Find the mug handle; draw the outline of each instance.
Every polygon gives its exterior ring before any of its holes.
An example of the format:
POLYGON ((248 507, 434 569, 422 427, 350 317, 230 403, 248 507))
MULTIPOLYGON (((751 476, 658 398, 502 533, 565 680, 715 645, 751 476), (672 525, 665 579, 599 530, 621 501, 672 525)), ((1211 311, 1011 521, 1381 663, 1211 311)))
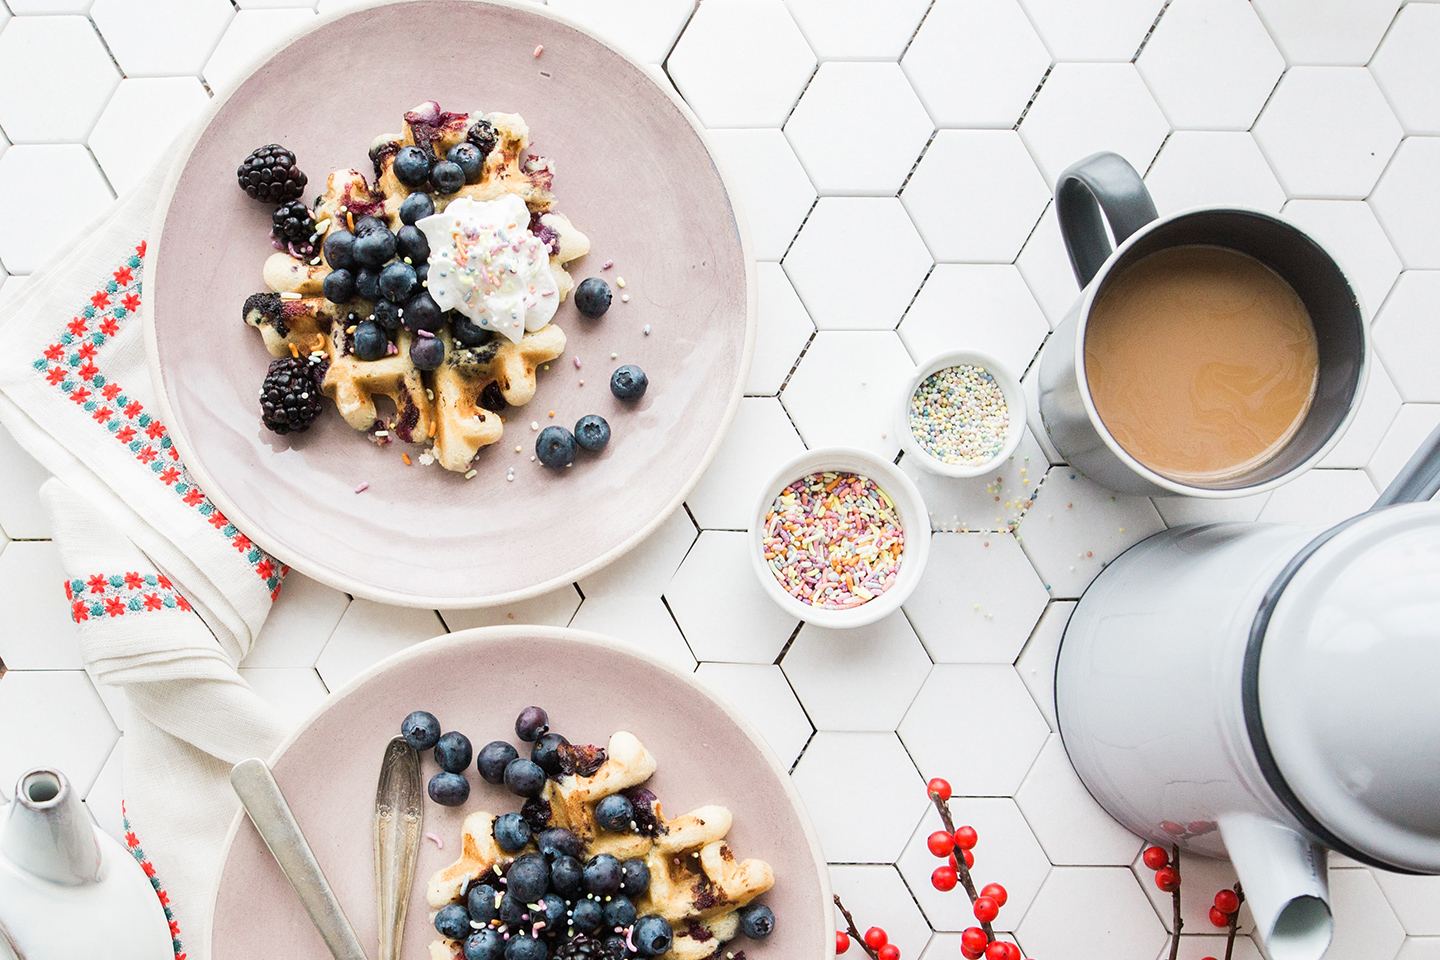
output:
POLYGON ((1396 504, 1429 501, 1440 489, 1440 426, 1437 426, 1378 498, 1371 509, 1376 510, 1396 504))
POLYGON ((1082 289, 1088 285, 1113 250, 1103 222, 1107 220, 1118 244, 1159 215, 1142 178, 1124 157, 1112 152, 1099 152, 1074 163, 1061 174, 1056 185, 1056 209, 1060 228, 1077 281, 1082 289))

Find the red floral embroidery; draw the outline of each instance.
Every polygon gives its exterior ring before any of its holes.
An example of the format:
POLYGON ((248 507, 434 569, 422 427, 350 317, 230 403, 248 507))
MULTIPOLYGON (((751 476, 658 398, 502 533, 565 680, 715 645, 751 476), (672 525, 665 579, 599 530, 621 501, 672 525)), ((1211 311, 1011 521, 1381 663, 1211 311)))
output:
POLYGON ((92 295, 90 299, 90 303, 97 308, 103 308, 109 306, 109 297, 104 291, 99 291, 92 295))

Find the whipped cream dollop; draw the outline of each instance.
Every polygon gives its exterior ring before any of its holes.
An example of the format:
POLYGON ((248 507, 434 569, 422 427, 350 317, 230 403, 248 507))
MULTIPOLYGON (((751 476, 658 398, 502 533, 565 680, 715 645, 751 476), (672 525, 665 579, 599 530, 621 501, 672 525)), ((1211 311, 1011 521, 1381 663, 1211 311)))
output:
POLYGON ((456 310, 477 324, 519 343, 525 332, 543 328, 555 315, 559 300, 557 284, 549 266, 549 246, 529 230, 530 214, 523 200, 512 193, 486 202, 461 197, 449 203, 443 211, 415 222, 430 244, 427 290, 442 310, 456 310))

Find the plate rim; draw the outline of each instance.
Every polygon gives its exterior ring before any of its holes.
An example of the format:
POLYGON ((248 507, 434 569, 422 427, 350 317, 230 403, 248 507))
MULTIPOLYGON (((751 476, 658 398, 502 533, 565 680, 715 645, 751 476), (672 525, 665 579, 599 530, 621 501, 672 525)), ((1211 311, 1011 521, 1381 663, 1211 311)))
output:
POLYGON ((739 236, 746 283, 746 330, 737 379, 713 437, 691 476, 681 484, 675 496, 649 521, 602 555, 549 579, 497 595, 435 597, 374 585, 282 548, 278 552, 268 529, 262 529, 235 502, 196 456, 178 423, 164 387, 153 310, 153 297, 163 229, 178 183, 198 142, 223 108, 250 78, 296 40, 340 20, 368 10, 421 0, 379 0, 344 8, 293 29, 253 59, 247 70, 218 95, 172 146, 175 156, 161 185, 147 235, 149 255, 144 258, 140 312, 146 360, 160 416, 185 465, 207 497, 261 549, 310 578, 350 595, 392 605, 437 610, 488 608, 520 602, 564 587, 599 571, 640 545, 679 509, 715 459, 738 412, 749 379, 758 331, 758 271, 749 223, 732 176, 723 167, 703 125, 672 84, 669 88, 657 82, 644 64, 584 26, 541 5, 513 0, 441 0, 456 3, 477 3, 517 10, 570 27, 625 60, 668 98, 698 137, 719 177, 739 236))
MULTIPOLYGON (((288 734, 265 761, 272 766, 324 713, 364 684, 404 661, 445 648, 535 638, 577 641, 631 657, 671 675, 711 701, 755 745, 778 780, 797 817, 820 877, 822 926, 833 925, 832 903, 834 894, 827 860, 806 806, 788 770, 772 750, 763 734, 720 693, 693 673, 687 673, 652 654, 606 634, 572 628, 543 625, 500 625, 471 628, 420 641, 379 660, 331 693, 288 734)), ((210 885, 210 894, 202 928, 202 943, 208 954, 213 953, 214 927, 221 882, 234 842, 247 815, 241 807, 230 821, 210 885)), ((834 960, 834 940, 822 940, 820 958, 834 960)))

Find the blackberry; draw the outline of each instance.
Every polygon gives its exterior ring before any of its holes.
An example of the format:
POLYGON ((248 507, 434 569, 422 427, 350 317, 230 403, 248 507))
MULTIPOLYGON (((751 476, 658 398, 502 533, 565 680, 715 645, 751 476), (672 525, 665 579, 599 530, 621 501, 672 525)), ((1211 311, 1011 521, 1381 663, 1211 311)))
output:
POLYGON ((300 198, 308 181, 306 175, 299 169, 294 153, 278 144, 269 144, 253 151, 237 169, 238 184, 250 197, 265 202, 277 203, 300 198))
POLYGON ((294 432, 303 432, 309 428, 321 411, 320 393, 307 361, 298 358, 286 357, 271 361, 261 391, 260 398, 264 425, 273 432, 283 435, 294 432))
POLYGON ((302 200, 295 199, 279 204, 272 216, 272 239, 277 246, 299 252, 306 257, 313 255, 313 246, 311 239, 314 234, 314 221, 308 208, 302 200))
POLYGON ((480 151, 482 167, 485 159, 497 145, 498 139, 496 131, 492 123, 486 120, 482 119, 472 124, 466 135, 466 140, 476 146, 480 151))

